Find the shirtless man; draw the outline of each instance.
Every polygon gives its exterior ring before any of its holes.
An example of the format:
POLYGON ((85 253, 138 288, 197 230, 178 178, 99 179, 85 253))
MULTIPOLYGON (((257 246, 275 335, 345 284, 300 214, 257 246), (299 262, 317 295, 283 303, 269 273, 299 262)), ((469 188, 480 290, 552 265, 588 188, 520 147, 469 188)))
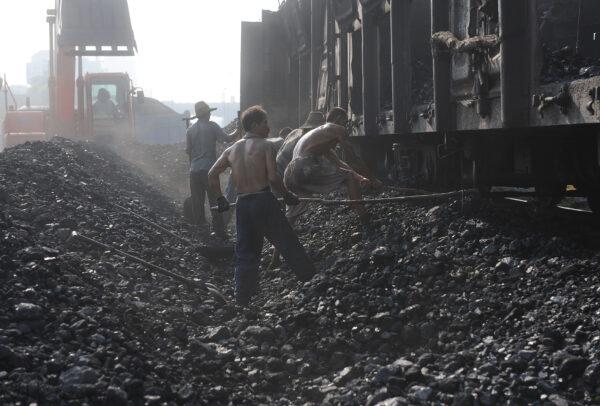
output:
MULTIPOLYGON (((361 186, 381 187, 382 183, 374 177, 360 158, 355 155, 351 146, 348 141, 348 134, 345 127, 347 120, 347 114, 345 110, 336 107, 329 112, 326 124, 311 131, 302 137, 295 146, 292 160, 285 171, 284 180, 285 186, 290 190, 302 196, 309 196, 315 194, 325 194, 344 186, 348 189, 348 197, 352 200, 362 200, 361 186), (339 145, 349 159, 351 165, 341 160, 334 152, 334 148, 339 145)), ((362 224, 368 228, 370 224, 370 217, 363 204, 353 204, 353 208, 357 213, 362 224)), ((288 208, 287 216, 292 223, 306 208, 301 206, 288 208)))
POLYGON ((235 290, 236 302, 241 305, 248 305, 251 297, 257 292, 260 257, 265 237, 279 250, 295 275, 303 282, 311 279, 315 272, 314 266, 307 255, 281 209, 280 205, 270 190, 270 184, 284 197, 285 204, 292 206, 299 203, 297 196, 289 192, 276 172, 275 157, 272 143, 266 140, 270 130, 266 112, 257 105, 246 110, 242 115, 242 124, 246 134, 243 138, 224 151, 208 173, 209 185, 218 197, 217 204, 220 212, 228 211, 230 204, 221 192, 219 176, 226 168, 231 167, 233 180, 238 194, 236 205, 237 242, 236 247, 235 290))

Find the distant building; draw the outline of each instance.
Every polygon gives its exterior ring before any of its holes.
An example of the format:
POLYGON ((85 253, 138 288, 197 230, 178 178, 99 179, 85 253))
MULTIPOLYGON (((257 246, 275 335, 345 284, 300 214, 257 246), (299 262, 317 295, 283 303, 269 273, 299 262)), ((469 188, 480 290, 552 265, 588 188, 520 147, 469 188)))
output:
POLYGON ((27 72, 27 83, 32 86, 36 81, 36 79, 43 78, 47 78, 49 73, 49 50, 44 50, 36 53, 31 57, 31 61, 27 64, 26 68, 27 72))

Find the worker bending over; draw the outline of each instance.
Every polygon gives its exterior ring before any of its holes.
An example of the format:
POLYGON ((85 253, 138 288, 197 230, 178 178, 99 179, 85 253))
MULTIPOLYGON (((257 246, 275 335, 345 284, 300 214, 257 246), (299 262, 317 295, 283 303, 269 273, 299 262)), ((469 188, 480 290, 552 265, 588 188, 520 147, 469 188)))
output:
MULTIPOLYGON (((346 188, 350 200, 362 200, 361 185, 379 188, 383 185, 373 176, 364 163, 354 152, 348 140, 349 136, 345 126, 348 120, 346 111, 336 107, 330 111, 325 124, 307 133, 298 140, 293 151, 293 158, 285 170, 284 181, 285 185, 288 189, 301 196, 309 196, 315 194, 326 194, 342 187, 346 188), (344 152, 351 165, 341 160, 333 150, 339 145, 344 152)), ((370 216, 363 204, 353 204, 352 207, 358 215, 361 223, 367 230, 370 226, 370 216)), ((288 208, 287 216, 293 224, 296 218, 306 210, 306 203, 288 208)))
POLYGON ((236 249, 235 288, 236 303, 246 306, 257 290, 260 257, 265 237, 278 249, 297 277, 302 281, 310 280, 316 270, 287 220, 278 202, 270 189, 270 184, 283 196, 285 203, 291 206, 299 203, 297 196, 287 190, 280 177, 276 174, 275 156, 272 143, 266 140, 270 130, 268 123, 267 113, 257 105, 246 110, 242 115, 242 125, 246 132, 245 136, 223 152, 208 174, 209 185, 217 197, 218 212, 228 211, 230 204, 222 194, 218 176, 230 166, 237 193, 236 212, 237 240, 236 249))
MULTIPOLYGON (((319 111, 311 111, 308 116, 303 125, 289 133, 284 141, 277 151, 276 164, 277 173, 283 180, 285 170, 293 158, 293 151, 300 138, 309 132, 322 125, 325 124, 325 117, 323 113, 319 111)), ((268 269, 275 269, 281 265, 280 255, 277 249, 275 247, 268 269)), ((305 210, 306 204, 301 202, 298 206, 293 206, 299 209, 292 211, 301 213, 305 210)), ((289 216, 288 219, 293 228, 295 219, 289 219, 289 216)), ((288 211, 290 211, 290 206, 288 206, 288 211)))
POLYGON ((316 111, 309 112, 309 114, 304 124, 297 129, 290 132, 283 143, 278 150, 276 159, 277 173, 283 179, 285 170, 293 158, 293 151, 299 139, 310 131, 326 123, 323 113, 316 111))

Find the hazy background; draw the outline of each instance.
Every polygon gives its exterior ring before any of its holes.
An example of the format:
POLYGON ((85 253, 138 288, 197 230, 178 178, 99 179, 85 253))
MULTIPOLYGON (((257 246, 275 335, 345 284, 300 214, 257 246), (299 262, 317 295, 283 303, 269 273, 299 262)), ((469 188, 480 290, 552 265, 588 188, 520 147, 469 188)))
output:
MULTIPOLYGON (((260 21, 262 9, 277 10, 279 1, 274 0, 128 0, 133 27, 138 47, 138 55, 124 60, 89 60, 86 66, 125 70, 133 77, 135 85, 144 88, 147 95, 165 101, 189 103, 202 99, 213 102, 224 102, 239 101, 240 40, 240 21, 260 21)), ((45 21, 46 9, 54 7, 54 0, 0 0, 0 74, 6 74, 9 83, 18 90, 27 85, 27 65, 36 52, 48 49, 48 27, 45 21)))

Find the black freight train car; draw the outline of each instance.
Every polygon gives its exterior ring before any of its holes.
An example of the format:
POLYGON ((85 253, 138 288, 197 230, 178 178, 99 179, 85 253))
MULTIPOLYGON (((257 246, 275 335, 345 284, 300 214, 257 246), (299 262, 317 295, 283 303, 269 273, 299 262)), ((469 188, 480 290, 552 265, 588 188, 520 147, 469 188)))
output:
POLYGON ((588 197, 593 208, 600 209, 599 123, 600 117, 600 0, 285 0, 276 12, 263 12, 262 23, 242 23, 241 107, 262 103, 269 111, 275 127, 292 126, 303 121, 310 110, 326 110, 335 104, 351 111, 354 139, 365 158, 387 174, 408 185, 434 185, 451 188, 476 186, 483 190, 496 186, 534 187, 538 195, 558 197, 565 193, 567 184, 575 186, 577 194, 588 197))

